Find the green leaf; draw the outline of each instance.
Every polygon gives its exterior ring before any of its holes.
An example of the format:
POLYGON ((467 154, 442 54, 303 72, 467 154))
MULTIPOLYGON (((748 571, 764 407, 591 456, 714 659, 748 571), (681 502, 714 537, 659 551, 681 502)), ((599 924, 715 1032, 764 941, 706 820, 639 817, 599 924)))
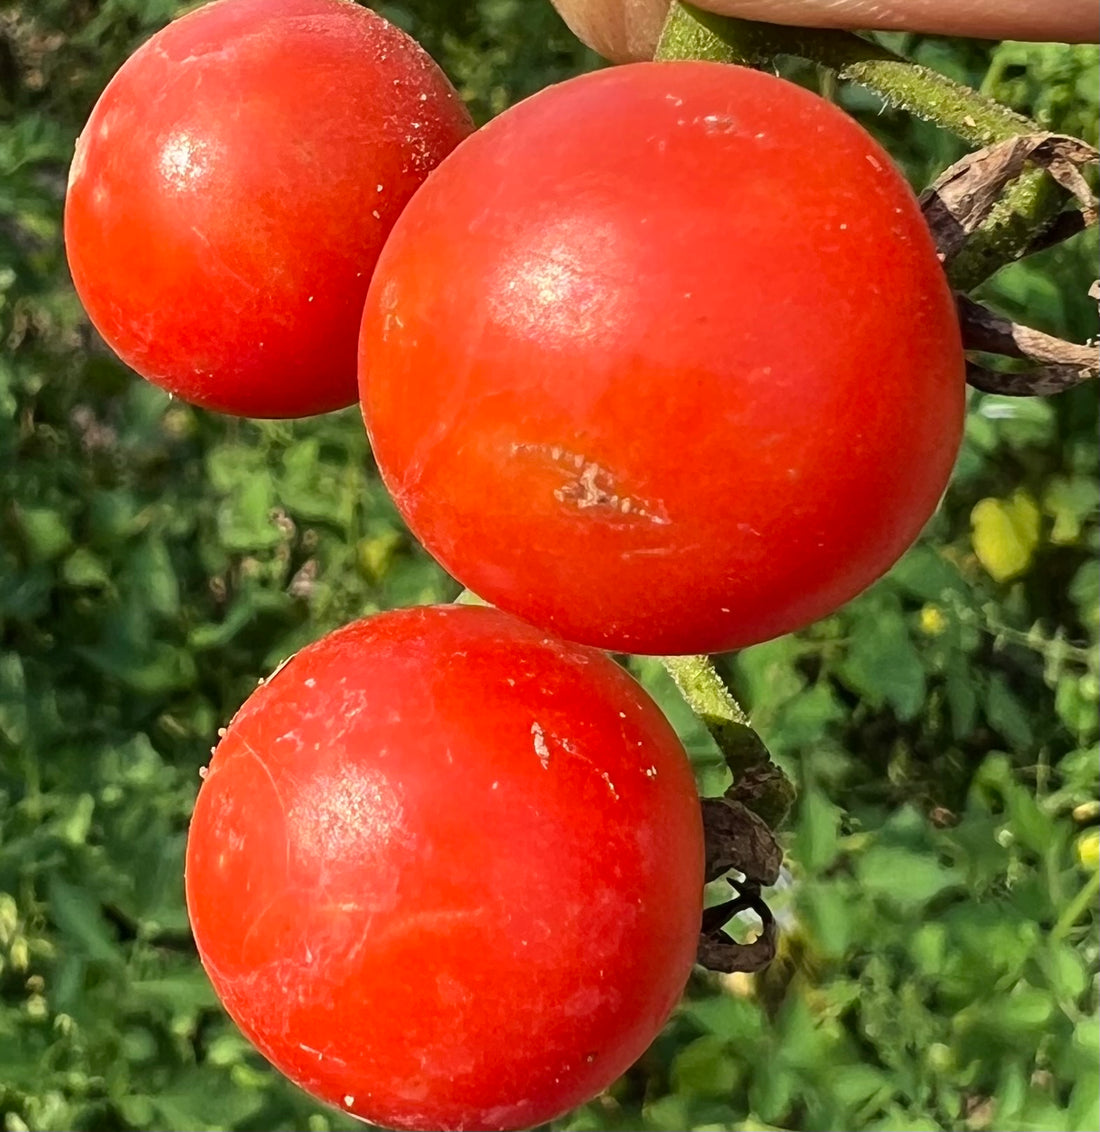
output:
POLYGON ((847 656, 840 670, 844 680, 853 690, 865 696, 873 706, 891 705, 901 719, 913 719, 923 704, 925 697, 925 676, 923 666, 903 621, 898 616, 868 617, 859 620, 850 640, 847 656))
POLYGON ((856 871, 860 883, 867 892, 901 909, 915 911, 943 892, 962 885, 962 877, 956 870, 940 864, 934 857, 897 847, 878 845, 872 847, 857 860, 856 871))
POLYGON ((673 1094, 660 1097, 644 1107, 645 1128, 654 1132, 679 1132, 691 1126, 689 1098, 673 1094))
POLYGON ((1072 1129, 1091 1129, 1095 1123, 1100 1128, 1100 1078, 1096 1072, 1094 1062, 1091 1072, 1084 1073, 1077 1080, 1072 1091, 1067 1119, 1067 1126, 1072 1129))
POLYGON ((111 580, 108 567, 100 557, 86 548, 77 548, 63 563, 61 571, 62 579, 69 585, 75 588, 94 589, 108 586, 111 580))
POLYGON ((694 1094, 706 1097, 721 1097, 732 1092, 739 1078, 739 1067, 733 1058, 725 1041, 712 1033, 697 1039, 683 1048, 673 1059, 670 1071, 673 1092, 694 1094))
POLYGON ((61 932, 93 959, 110 963, 120 962, 117 942, 104 919, 100 905, 91 893, 55 876, 48 882, 48 899, 51 918, 61 932))
POLYGON ((1046 977, 1055 996, 1062 1002, 1073 1002, 1085 993, 1090 981, 1090 971, 1084 960, 1075 949, 1065 943, 1051 942, 1037 955, 1038 965, 1046 977))
POLYGON ((131 556, 128 563, 131 582, 141 593, 145 602, 152 611, 165 618, 174 617, 180 610, 180 590, 172 559, 162 538, 149 538, 142 542, 131 556))
POLYGON ((957 740, 965 738, 972 733, 977 722, 979 704, 974 672, 963 654, 955 652, 950 655, 947 663, 945 673, 946 694, 951 720, 952 733, 957 740))
POLYGON ((18 520, 31 560, 37 562, 53 560, 65 552, 72 543, 71 533, 67 522, 60 513, 52 509, 41 507, 22 507, 18 512, 18 520))
POLYGON ((799 892, 799 907, 802 919, 817 951, 827 958, 840 959, 847 953, 852 938, 853 918, 852 900, 847 885, 820 881, 816 883, 801 885, 799 892))
POLYGON ((881 1070, 868 1065, 858 1064, 836 1066, 830 1073, 830 1089, 837 1098, 846 1108, 856 1109, 874 1098, 877 1104, 881 1104, 893 1094, 894 1090, 889 1077, 881 1070))
POLYGON ((993 673, 989 679, 986 692, 984 705, 986 717, 991 725, 1017 750, 1027 749, 1033 741, 1032 732, 1027 713, 1022 705, 1010 689, 1004 677, 998 673, 993 673))
POLYGON ((169 1132, 217 1132, 228 1127, 233 1127, 255 1116, 264 1105, 264 1093, 254 1090, 217 1088, 222 1079, 215 1073, 207 1070, 197 1069, 177 1077, 173 1089, 163 1091, 149 1097, 159 1117, 156 1127, 165 1129, 169 1132))
POLYGON ((912 937, 908 946, 916 968, 921 974, 931 979, 937 978, 943 972, 949 944, 947 929, 943 923, 936 921, 920 925, 912 937))
POLYGON ((681 1007, 681 1013, 704 1029, 720 1037, 733 1047, 752 1045, 759 1041, 764 1033, 765 1021, 760 1007, 754 1000, 730 995, 718 995, 686 1001, 681 1007))
POLYGON ((1094 1066, 1100 1062, 1100 1016, 1094 1015, 1076 1022, 1072 1039, 1074 1048, 1082 1053, 1087 1063, 1094 1066))
POLYGON ((893 567, 888 577, 904 591, 925 602, 939 602, 945 595, 962 589, 962 580, 957 566, 948 560, 931 545, 918 543, 893 567))
POLYGON ((209 981, 201 969, 195 968, 187 971, 155 978, 134 980, 129 983, 128 990, 134 1000, 148 1008, 154 1008, 168 1012, 172 1016, 183 1014, 190 1015, 199 1010, 217 1008, 218 1000, 209 981))
POLYGON ((1100 608, 1100 562, 1090 558, 1080 566, 1071 581, 1068 591, 1069 597, 1077 606, 1084 624, 1094 626, 1097 621, 1097 613, 1100 608))
POLYGON ((239 483, 232 495, 222 502, 218 514, 218 531, 222 543, 229 551, 252 552, 272 548, 284 540, 284 536, 272 518, 275 502, 271 480, 263 476, 251 476, 239 483))
POLYGON ((1100 511, 1100 482, 1095 477, 1079 476, 1069 477, 1057 476, 1050 481, 1043 496, 1043 510, 1055 519, 1049 537, 1054 544, 1072 546, 1078 542, 1083 525, 1100 511))
POLYGON ((1055 1013, 1056 1004, 1048 992, 1021 983, 1008 995, 1000 996, 983 1006, 983 1027, 997 1032, 1002 1039, 1010 1044, 1028 1032, 1041 1031, 1049 1022, 1055 1013))
POLYGON ((820 874, 833 863, 839 851, 839 839, 838 835, 840 812, 825 796, 821 791, 811 786, 803 794, 798 805, 798 827, 793 848, 794 855, 808 874, 820 874))
POLYGON ((975 400, 978 415, 994 423, 998 439, 1011 448, 1021 450, 1051 442, 1053 435, 1055 414, 1051 403, 1048 399, 1034 397, 1028 398, 1003 396, 986 394, 975 400))
POLYGON ((1029 790, 1014 784, 1004 794, 1009 820, 1009 827, 1017 840, 1037 854, 1044 856, 1053 849, 1057 850, 1064 840, 1054 819, 1041 808, 1029 790))
POLYGON ((27 738, 29 721, 27 691, 23 663, 17 653, 0 653, 0 735, 16 746, 22 745, 27 738))

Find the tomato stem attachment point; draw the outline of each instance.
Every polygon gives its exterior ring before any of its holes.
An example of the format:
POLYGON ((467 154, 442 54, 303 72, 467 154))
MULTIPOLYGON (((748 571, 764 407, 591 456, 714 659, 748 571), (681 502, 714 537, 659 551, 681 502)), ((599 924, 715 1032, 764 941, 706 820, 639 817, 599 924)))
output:
POLYGON ((767 747, 752 727, 747 715, 737 702, 711 659, 703 655, 662 657, 662 663, 686 701, 714 739, 733 776, 733 784, 726 796, 741 803, 774 829, 784 820, 795 797, 794 787, 781 768, 772 762, 767 747))

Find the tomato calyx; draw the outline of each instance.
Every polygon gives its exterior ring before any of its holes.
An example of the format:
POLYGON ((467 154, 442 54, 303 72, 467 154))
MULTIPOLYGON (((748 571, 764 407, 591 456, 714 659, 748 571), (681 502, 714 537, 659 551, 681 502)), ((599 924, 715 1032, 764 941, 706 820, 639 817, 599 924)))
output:
POLYGON ((705 798, 701 800, 703 814, 706 855, 706 882, 714 881, 731 870, 740 873, 747 879, 765 887, 774 885, 779 875, 783 854, 771 829, 764 820, 741 801, 727 795, 720 798, 705 798))
POLYGON ((704 834, 706 884, 734 872, 725 879, 737 896, 703 911, 696 961, 708 969, 724 973, 761 971, 776 955, 777 925, 760 891, 777 882, 784 856, 773 831, 783 823, 795 798, 794 787, 782 769, 772 761, 768 746, 752 725, 710 659, 704 656, 664 657, 665 667, 690 707, 707 728, 731 774, 733 781, 721 797, 702 798, 700 802, 704 834), (733 918, 750 910, 760 919, 761 929, 754 940, 739 943, 725 929, 733 918))
POLYGON ((706 859, 705 878, 708 883, 731 871, 740 874, 740 878, 726 877, 727 882, 736 894, 735 898, 706 909, 703 914, 696 961, 708 969, 724 973, 761 971, 776 955, 777 931, 775 920, 761 894, 761 888, 773 885, 779 877, 782 858, 782 851, 769 825, 737 796, 743 783, 735 783, 723 797, 701 799, 706 859), (761 932, 751 942, 739 943, 723 929, 734 917, 748 911, 755 913, 761 921, 761 932))
POLYGON ((972 240, 982 232, 995 206, 1004 200, 1006 187, 1022 175, 1029 164, 1046 170, 1057 184, 1076 201, 1078 208, 1061 211, 1027 246, 1019 248, 1013 258, 1021 258, 1063 241, 1096 221, 1098 201, 1082 171, 1100 163, 1100 152, 1078 138, 1042 132, 1019 135, 968 154, 945 171, 920 196, 921 207, 945 269, 955 287, 963 342, 968 352, 1032 363, 1024 372, 1015 366, 993 368, 967 359, 967 382, 980 391, 1010 396, 1049 396, 1098 377, 1095 347, 1053 337, 990 310, 963 293, 988 273, 972 249, 972 240))
POLYGON ((756 973, 766 968, 776 956, 778 935, 776 922, 768 906, 761 896, 759 883, 747 880, 739 881, 727 881, 737 894, 735 899, 710 907, 704 912, 697 954, 697 962, 707 969, 721 973, 756 973), (735 916, 748 911, 755 913, 761 921, 761 931, 754 940, 744 943, 737 942, 723 928, 735 916))

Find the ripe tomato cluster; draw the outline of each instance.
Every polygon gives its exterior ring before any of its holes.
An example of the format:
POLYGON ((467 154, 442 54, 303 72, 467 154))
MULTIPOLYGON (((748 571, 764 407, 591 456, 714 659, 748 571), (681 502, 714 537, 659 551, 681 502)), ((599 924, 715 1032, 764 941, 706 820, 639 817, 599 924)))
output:
POLYGON ((245 416, 304 416, 360 402, 379 470, 411 528, 449 572, 499 608, 450 606, 398 611, 351 624, 304 649, 254 693, 225 731, 199 793, 187 848, 186 897, 200 956, 226 1008, 260 1050, 303 1089, 366 1120, 401 1129, 518 1129, 545 1121, 605 1089, 652 1041, 686 983, 700 925, 704 863, 700 811, 685 751, 654 702, 606 653, 722 652, 805 626, 865 588, 901 555, 938 503, 959 445, 964 396, 962 347, 952 299, 915 199, 885 152, 853 121, 814 94, 774 77, 716 63, 640 63, 586 75, 533 95, 476 132, 454 88, 415 41, 351 0, 218 0, 174 22, 132 56, 106 88, 76 146, 64 225, 73 280, 93 322, 120 356, 147 379, 200 406, 245 416))

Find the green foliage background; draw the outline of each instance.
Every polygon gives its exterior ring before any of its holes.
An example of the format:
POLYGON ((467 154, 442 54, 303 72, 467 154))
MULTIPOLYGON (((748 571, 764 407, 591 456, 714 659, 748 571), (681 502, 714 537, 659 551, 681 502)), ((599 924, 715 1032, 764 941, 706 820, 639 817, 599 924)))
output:
MULTIPOLYGON (((2 0, 0 7, 0 1109, 6 1130, 331 1129, 354 1126, 315 1105, 265 1066, 220 1011, 193 954, 182 901, 181 866, 187 818, 214 735, 262 675, 306 641, 367 610, 452 597, 458 589, 409 539, 377 481, 355 410, 295 424, 233 421, 194 411, 133 378, 101 346, 83 318, 65 272, 59 216, 73 141, 97 94, 128 51, 181 8, 171 0, 2 0)), ((947 499, 923 540, 884 581, 828 621, 725 662, 759 728, 802 789, 787 837, 790 874, 775 901, 786 927, 780 961, 762 978, 699 976, 661 1039, 612 1092, 557 1125, 563 1129, 1085 1129, 1098 1127, 1097 737, 1100 505, 1095 387, 1045 402, 974 396, 964 450, 947 499)), ((483 120, 538 87, 594 65, 545 4, 527 0, 408 0, 380 7, 435 53, 483 120)), ((901 39, 900 47, 1058 127, 1097 140, 1097 50, 901 39)), ((1097 329, 1087 293, 1098 251, 1094 235, 1006 272, 986 290, 1002 307, 1052 331, 1083 338, 1097 329)), ((850 89, 840 93, 920 184, 960 153, 953 140, 850 89)), ((723 787, 716 755, 653 661, 635 667, 686 737, 707 790, 723 787)))

